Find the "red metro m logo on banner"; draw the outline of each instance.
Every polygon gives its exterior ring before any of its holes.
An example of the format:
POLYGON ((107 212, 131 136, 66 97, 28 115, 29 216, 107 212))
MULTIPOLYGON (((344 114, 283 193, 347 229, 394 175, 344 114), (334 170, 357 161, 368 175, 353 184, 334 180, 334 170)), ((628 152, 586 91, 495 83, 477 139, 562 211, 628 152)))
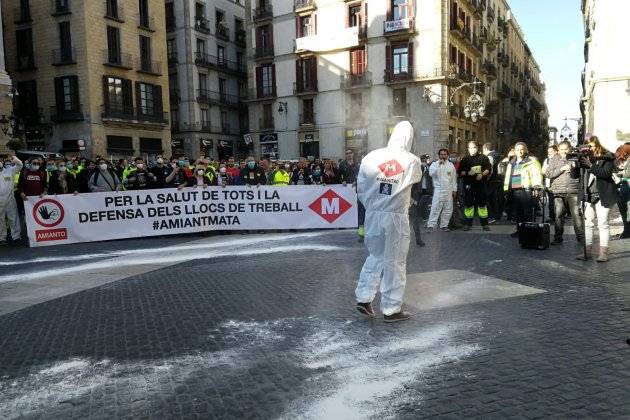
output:
POLYGON ((308 206, 312 210, 324 219, 330 223, 332 223, 350 209, 353 206, 347 201, 331 190, 328 190, 308 206))
POLYGON ((45 228, 45 230, 35 230, 36 241, 39 242, 59 240, 63 240, 67 239, 67 229, 63 228, 57 229, 51 229, 58 225, 63 221, 65 214, 63 206, 58 201, 51 199, 45 199, 38 202, 33 208, 32 212, 34 221, 39 225, 45 228))
POLYGON ((403 172, 402 165, 395 160, 391 160, 382 164, 378 167, 384 175, 388 178, 395 176, 403 172))

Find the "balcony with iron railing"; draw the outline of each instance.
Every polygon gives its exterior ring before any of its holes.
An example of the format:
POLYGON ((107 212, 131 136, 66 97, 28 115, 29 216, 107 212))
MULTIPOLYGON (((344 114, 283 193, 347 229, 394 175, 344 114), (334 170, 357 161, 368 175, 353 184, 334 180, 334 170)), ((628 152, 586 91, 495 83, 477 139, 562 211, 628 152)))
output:
POLYGON ((458 16, 452 16, 450 22, 450 29, 451 33, 453 33, 463 38, 466 36, 466 26, 464 20, 462 19, 458 16))
POLYGON ((511 68, 511 72, 514 76, 515 75, 518 73, 518 67, 516 63, 512 62, 510 68, 511 68))
POLYGON ((73 47, 71 48, 56 48, 51 51, 52 64, 56 66, 68 64, 76 64, 76 51, 73 47))
POLYGON ((125 22, 125 15, 123 6, 119 5, 108 0, 105 0, 105 18, 115 20, 121 22, 125 22))
POLYGON ((241 29, 242 30, 236 30, 235 33, 235 38, 234 42, 237 46, 244 47, 246 46, 246 31, 241 29))
POLYGON ((131 54, 127 53, 123 53, 112 51, 105 49, 103 52, 103 61, 104 65, 126 69, 132 69, 132 58, 131 54))
POLYGON ((473 75, 470 73, 463 67, 456 64, 450 64, 449 67, 449 71, 447 75, 448 79, 455 79, 462 83, 468 83, 473 81, 473 75))
POLYGON ((479 4, 479 0, 469 0, 475 15, 477 18, 481 19, 482 16, 481 15, 482 11, 479 4))
POLYGON ((293 93, 296 94, 313 93, 318 91, 318 80, 302 80, 293 83, 293 93))
POLYGON ((302 126, 311 126, 316 124, 316 113, 312 112, 310 113, 299 114, 299 125, 302 126))
POLYGON ((495 18, 495 12, 494 8, 490 5, 489 6, 488 4, 486 16, 489 23, 493 22, 495 18))
POLYGON ((372 84, 372 77, 371 72, 366 72, 359 74, 352 74, 348 72, 341 75, 340 78, 340 85, 341 89, 348 89, 366 87, 370 87, 372 84))
POLYGON ((82 104, 78 104, 68 109, 61 109, 58 111, 56 106, 50 106, 50 120, 53 122, 59 123, 77 121, 82 121, 85 117, 83 113, 83 108, 82 104))
POLYGON ((385 69, 383 79, 385 83, 389 83, 404 82, 414 80, 414 75, 412 67, 407 69, 403 69, 407 71, 405 71, 398 69, 385 69))
POLYGON ((515 88, 512 89, 512 94, 511 98, 513 102, 516 102, 520 101, 521 96, 519 91, 515 88))
POLYGON ((242 76, 246 75, 247 69, 245 63, 241 63, 228 60, 224 58, 220 58, 212 55, 200 52, 195 52, 195 64, 204 67, 211 68, 215 68, 224 72, 228 72, 238 76, 242 76))
POLYGON ((68 1, 50 0, 50 14, 53 16, 60 16, 68 14, 71 14, 70 4, 68 1))
POLYGON ((483 53, 483 45, 479 38, 474 34, 472 34, 472 45, 475 49, 475 50, 481 54, 483 53))
POLYGON ((155 75, 162 75, 161 66, 161 61, 146 59, 141 57, 137 59, 137 71, 140 72, 155 75))
POLYGON ((294 10, 296 13, 309 11, 317 8, 317 2, 314 0, 294 0, 294 10))
POLYGON ((195 24, 194 26, 195 30, 208 34, 210 33, 210 25, 209 20, 204 17, 198 16, 196 17, 195 18, 195 24))
POLYGON ((32 17, 30 9, 30 6, 25 5, 24 7, 18 7, 14 8, 14 23, 18 24, 23 23, 27 23, 32 22, 32 17))
POLYGON ((481 12, 486 11, 487 6, 486 1, 487 0, 478 0, 478 7, 481 12))
POLYGON ((500 90, 496 93, 505 98, 510 98, 512 95, 512 90, 510 86, 507 83, 503 82, 500 90))
POLYGON ((233 95, 218 91, 214 91, 205 89, 197 89, 197 101, 201 103, 229 106, 229 107, 238 108, 243 106, 243 100, 236 95, 233 95))
POLYGON ((272 57, 274 56, 274 49, 273 45, 269 45, 271 46, 266 46, 254 48, 253 51, 253 55, 255 59, 262 59, 272 57))
POLYGON ((138 123, 142 124, 146 123, 164 125, 169 125, 168 113, 161 110, 144 107, 139 107, 135 108, 127 106, 101 105, 101 119, 105 121, 125 121, 131 123, 138 123))
POLYGON ((497 68, 494 63, 491 62, 487 60, 484 60, 483 65, 482 63, 481 71, 486 71, 487 77, 489 79, 496 79, 498 75, 498 71, 497 68))
POLYGON ((252 20, 255 22, 273 18, 273 9, 271 4, 265 5, 267 6, 256 8, 254 9, 252 15, 252 20))
POLYGON ((489 41, 488 40, 488 31, 486 27, 485 26, 481 26, 479 30, 479 37, 480 41, 485 42, 489 41))
POLYGON ((273 117, 270 117, 266 118, 259 118, 259 129, 262 130, 271 130, 275 128, 275 122, 273 117))
POLYGON ((217 22, 215 36, 218 38, 227 41, 231 40, 230 39, 229 34, 229 30, 226 24, 223 21, 218 23, 217 22))

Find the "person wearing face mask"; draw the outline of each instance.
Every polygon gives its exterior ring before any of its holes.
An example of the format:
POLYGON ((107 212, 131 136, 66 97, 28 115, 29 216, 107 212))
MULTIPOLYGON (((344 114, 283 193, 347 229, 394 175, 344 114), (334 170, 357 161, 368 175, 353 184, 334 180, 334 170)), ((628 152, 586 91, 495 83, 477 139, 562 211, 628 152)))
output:
MULTIPOLYGON (((8 221, 12 239, 14 244, 19 245, 21 242, 21 229, 18 208, 14 193, 14 178, 16 174, 19 174, 23 166, 20 160, 9 153, 4 163, 0 160, 0 221, 4 222, 6 216, 8 221)), ((6 239, 7 231, 3 224, 0 230, 0 245, 6 245, 6 239)))
POLYGON ((219 169, 212 180, 212 185, 225 187, 234 185, 234 181, 232 176, 227 172, 227 167, 225 163, 221 163, 219 166, 219 169))
POLYGON ((45 170, 46 174, 46 178, 47 184, 51 185, 50 184, 50 182, 51 178, 56 171, 57 170, 54 159, 47 159, 46 164, 45 170))
POLYGON ((157 179, 156 175, 148 171, 145 166, 143 159, 139 157, 135 159, 135 166, 136 170, 131 173, 128 178, 128 184, 127 188, 131 190, 143 190, 152 188, 155 183, 157 179))
POLYGON ((18 185, 18 192, 23 200, 26 201, 29 196, 39 196, 40 198, 47 194, 48 190, 48 186, 46 180, 46 173, 41 169, 42 161, 38 159, 35 159, 30 162, 29 168, 21 174, 18 185))
POLYGON ((148 171, 154 180, 154 188, 166 188, 166 180, 173 170, 173 167, 164 163, 164 159, 158 155, 154 166, 148 171))
POLYGON ((489 231, 488 220, 488 210, 486 204, 486 181, 492 169, 491 163, 487 156, 479 153, 479 148, 477 142, 473 140, 468 142, 468 149, 469 155, 462 158, 459 167, 459 174, 463 178, 464 196, 464 212, 465 222, 463 230, 468 231, 472 229, 475 207, 477 207, 477 213, 482 227, 484 231, 489 231))
POLYGON ((79 194, 76 178, 67 172, 67 163, 63 160, 56 161, 56 170, 52 173, 49 184, 49 195, 70 194, 79 194))
POLYGON ((322 184, 322 180, 321 175, 322 175, 321 166, 317 164, 313 166, 312 174, 313 184, 317 185, 321 185, 322 184))
POLYGON ((256 164, 254 156, 247 156, 245 167, 240 170, 239 177, 239 185, 254 185, 258 186, 266 184, 266 176, 264 170, 257 165, 256 164))
POLYGON ((195 188, 198 187, 207 188, 210 184, 210 180, 206 175, 205 177, 206 171, 206 167, 203 165, 198 163, 195 167, 193 176, 189 177, 185 184, 182 184, 177 187, 178 190, 182 190, 185 187, 191 187, 195 188))
POLYGON ((87 193, 91 192, 89 185, 89 180, 96 170, 97 166, 95 161, 88 160, 84 169, 78 172, 75 178, 77 182, 78 186, 79 193, 87 193))
POLYGON ((119 191, 122 189, 122 185, 119 180, 113 169, 111 169, 105 159, 101 158, 98 162, 97 168, 93 172, 88 183, 89 187, 92 192, 98 192, 119 191))
POLYGON ((290 170, 290 164, 286 163, 282 164, 282 163, 278 165, 278 168, 273 177, 270 185, 277 186, 285 186, 289 185, 290 179, 289 168, 290 170))

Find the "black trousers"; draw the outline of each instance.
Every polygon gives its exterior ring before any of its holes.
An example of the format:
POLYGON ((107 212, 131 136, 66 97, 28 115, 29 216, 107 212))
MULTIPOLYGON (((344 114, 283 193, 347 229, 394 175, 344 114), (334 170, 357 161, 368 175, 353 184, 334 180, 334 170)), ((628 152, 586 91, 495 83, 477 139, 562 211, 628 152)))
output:
POLYGON ((532 193, 532 191, 528 190, 521 189, 513 190, 512 206, 516 222, 518 223, 534 221, 534 214, 533 207, 535 203, 532 193))

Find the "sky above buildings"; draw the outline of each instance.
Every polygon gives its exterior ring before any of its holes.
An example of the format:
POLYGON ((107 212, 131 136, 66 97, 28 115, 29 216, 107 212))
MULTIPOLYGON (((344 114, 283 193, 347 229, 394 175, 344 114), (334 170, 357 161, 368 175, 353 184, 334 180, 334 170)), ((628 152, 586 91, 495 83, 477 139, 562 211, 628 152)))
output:
MULTIPOLYGON (((540 67, 542 80, 546 85, 546 101, 550 113, 549 126, 556 126, 559 130, 565 125, 564 118, 580 118, 579 101, 582 93, 581 78, 581 73, 584 67, 584 59, 583 50, 584 40, 583 21, 579 0, 507 0, 513 15, 524 33, 526 42, 530 48, 535 59, 540 67)), ((573 132, 577 132, 577 122, 568 119, 567 123, 573 132)))

